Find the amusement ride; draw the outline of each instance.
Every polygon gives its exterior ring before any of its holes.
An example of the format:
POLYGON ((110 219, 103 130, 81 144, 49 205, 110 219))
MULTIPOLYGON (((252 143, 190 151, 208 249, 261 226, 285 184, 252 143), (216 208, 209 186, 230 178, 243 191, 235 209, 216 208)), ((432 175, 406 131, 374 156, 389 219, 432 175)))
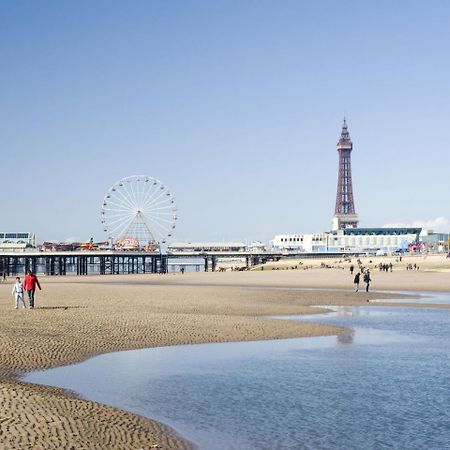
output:
POLYGON ((165 244, 175 228, 177 219, 177 210, 174 197, 168 188, 158 179, 145 175, 134 175, 119 180, 109 188, 104 197, 101 209, 101 220, 103 227, 114 249, 121 250, 143 250, 154 252, 159 251, 161 244, 165 244))

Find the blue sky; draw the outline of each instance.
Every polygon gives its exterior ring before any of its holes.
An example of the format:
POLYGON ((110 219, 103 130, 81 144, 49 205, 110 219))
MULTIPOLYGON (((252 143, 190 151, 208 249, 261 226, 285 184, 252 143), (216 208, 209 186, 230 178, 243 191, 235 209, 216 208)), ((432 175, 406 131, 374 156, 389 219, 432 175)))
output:
POLYGON ((437 222, 440 228, 449 228, 450 155, 450 6, 449 2, 389 1, 368 2, 348 1, 81 1, 77 2, 0 0, 0 131, 2 204, 0 218, 1 231, 36 231, 39 240, 105 238, 100 221, 100 209, 104 193, 116 180, 129 175, 145 173, 161 180, 175 193, 180 216, 173 240, 267 240, 277 233, 322 231, 329 229, 334 207, 337 178, 337 143, 344 114, 355 146, 352 156, 355 203, 361 226, 379 226, 392 223, 437 222))

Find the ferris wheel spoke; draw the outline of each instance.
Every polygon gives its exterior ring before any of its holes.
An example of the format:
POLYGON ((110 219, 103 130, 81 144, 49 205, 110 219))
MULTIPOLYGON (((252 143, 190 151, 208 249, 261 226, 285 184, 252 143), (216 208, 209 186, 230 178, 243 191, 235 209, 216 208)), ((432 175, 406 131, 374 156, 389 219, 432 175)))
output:
POLYGON ((164 228, 158 224, 153 224, 152 227, 154 231, 154 235, 157 236, 157 240, 160 241, 165 240, 168 234, 168 230, 164 228))
POLYGON ((142 185, 141 181, 137 180, 136 184, 134 186, 135 192, 136 204, 139 206, 137 207, 141 207, 142 203, 141 202, 141 193, 142 185))
POLYGON ((124 220, 128 220, 134 216, 130 215, 116 215, 114 216, 109 216, 108 215, 107 220, 109 224, 113 224, 119 221, 124 220))
POLYGON ((152 217, 172 217, 177 214, 174 212, 176 211, 163 210, 157 209, 153 209, 155 210, 148 211, 148 215, 152 217))
POLYGON ((163 192, 158 196, 151 200, 153 201, 147 203, 146 206, 148 208, 152 207, 153 205, 162 199, 166 196, 167 196, 167 193, 165 192, 163 192))
POLYGON ((124 194, 122 190, 116 189, 116 192, 121 196, 123 200, 122 201, 126 203, 130 208, 133 208, 133 205, 129 198, 124 194))
POLYGON ((111 208, 107 209, 104 209, 103 213, 108 216, 117 215, 134 215, 135 213, 135 211, 125 210, 117 208, 111 208))
POLYGON ((155 220, 161 221, 168 224, 172 224, 173 222, 173 220, 171 220, 161 217, 157 217, 159 218, 153 220, 157 221, 155 220))
POLYGON ((136 214, 136 211, 129 208, 125 209, 121 208, 117 207, 119 208, 105 208, 103 209, 104 213, 108 215, 115 214, 128 214, 132 215, 136 214))
POLYGON ((126 212, 116 211, 118 212, 113 212, 109 214, 107 214, 105 218, 108 219, 122 218, 128 220, 129 218, 133 218, 136 214, 132 212, 126 212))
POLYGON ((156 220, 160 218, 164 220, 171 221, 173 220, 174 214, 170 213, 155 212, 151 213, 149 211, 148 215, 156 220))
POLYGON ((167 196, 167 193, 166 196, 160 196, 159 198, 155 199, 151 202, 147 203, 146 206, 147 208, 151 208, 155 206, 160 205, 168 206, 173 205, 172 200, 171 198, 167 196))
POLYGON ((147 215, 150 217, 155 217, 153 218, 159 217, 163 217, 167 218, 172 216, 173 215, 170 211, 154 209, 155 210, 151 210, 147 211, 147 215))
POLYGON ((129 185, 132 193, 133 200, 134 198, 134 204, 138 207, 140 206, 138 202, 138 200, 136 196, 135 188, 137 185, 135 186, 133 182, 132 184, 131 181, 129 185))
POLYGON ((126 211, 130 211, 128 210, 133 209, 135 208, 130 208, 129 206, 122 203, 118 203, 115 201, 110 199, 106 202, 107 201, 103 202, 106 203, 105 208, 112 205, 113 206, 118 207, 116 208, 126 211))
POLYGON ((145 199, 148 193, 148 191, 147 189, 149 181, 146 180, 148 179, 144 177, 144 178, 141 183, 141 188, 139 191, 139 201, 141 205, 144 205, 145 203, 145 199))
POLYGON ((159 194, 160 190, 159 185, 154 183, 158 183, 156 182, 157 181, 153 182, 151 188, 148 193, 145 199, 145 204, 147 204, 151 201, 159 194))
POLYGON ((122 219, 117 219, 110 222, 108 224, 109 227, 114 229, 121 226, 123 224, 125 224, 133 221, 133 218, 120 218, 122 219))
POLYGON ((144 181, 146 182, 143 184, 144 189, 143 190, 143 195, 141 199, 143 202, 144 203, 145 203, 147 198, 153 194, 155 183, 157 183, 158 182, 154 179, 148 178, 148 181, 144 181), (144 188, 148 187, 147 188, 147 189, 144 188))
POLYGON ((136 202, 134 197, 133 184, 130 182, 127 183, 129 184, 125 184, 124 182, 124 190, 125 196, 126 194, 129 199, 129 200, 132 205, 133 209, 137 208, 138 206, 136 202))
POLYGON ((158 194, 158 188, 156 187, 152 184, 149 190, 145 195, 142 201, 143 206, 144 205, 147 205, 148 203, 154 196, 158 194))
POLYGON ((111 229, 111 234, 117 234, 118 237, 121 237, 124 232, 128 229, 133 222, 134 218, 133 219, 123 222, 119 224, 112 230, 111 229))
POLYGON ((164 227, 166 225, 162 222, 165 222, 165 218, 163 221, 161 218, 156 218, 153 216, 146 216, 146 220, 150 223, 150 222, 160 227, 164 227))
POLYGON ((167 211, 174 211, 173 204, 165 205, 162 203, 156 205, 151 208, 147 209, 148 212, 160 210, 167 211), (160 204, 164 206, 159 206, 160 204))
POLYGON ((156 220, 160 220, 158 219, 169 221, 170 218, 173 217, 173 214, 167 213, 162 213, 164 212, 158 213, 159 212, 155 212, 151 214, 148 215, 152 218, 156 220))
POLYGON ((170 228, 166 227, 161 221, 158 221, 152 218, 150 218, 150 220, 154 225, 154 226, 159 228, 163 230, 163 235, 166 235, 170 228))
POLYGON ((151 200, 157 196, 163 186, 161 182, 157 179, 153 179, 152 181, 151 188, 147 194, 144 200, 145 204, 148 204, 151 200))
POLYGON ((134 201, 130 189, 129 191, 129 186, 130 182, 128 181, 122 183, 122 188, 123 194, 127 199, 130 204, 132 209, 136 209, 136 205, 134 201))
POLYGON ((106 220, 109 220, 118 217, 126 217, 134 215, 133 213, 129 211, 117 210, 107 210, 102 213, 102 217, 106 220))

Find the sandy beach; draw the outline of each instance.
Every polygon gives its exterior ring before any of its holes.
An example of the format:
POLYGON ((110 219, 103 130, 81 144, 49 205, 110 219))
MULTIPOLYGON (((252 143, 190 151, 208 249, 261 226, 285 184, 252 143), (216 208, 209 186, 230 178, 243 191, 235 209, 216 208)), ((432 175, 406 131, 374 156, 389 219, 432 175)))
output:
MULTIPOLYGON (((128 349, 198 343, 270 339, 339 334, 343 329, 324 325, 272 319, 267 316, 320 313, 313 305, 367 305, 367 300, 393 298, 392 293, 353 293, 353 280, 348 270, 348 264, 336 262, 336 268, 323 268, 315 261, 312 269, 296 268, 291 260, 277 263, 279 270, 241 272, 72 277, 41 277, 43 290, 36 295, 37 310, 14 310, 11 292, 12 278, 0 286, 0 356, 1 394, 0 413, 0 444, 3 449, 100 449, 187 449, 191 445, 158 422, 78 398, 74 395, 57 389, 35 386, 20 382, 21 373, 80 361, 96 354, 128 349), (313 288, 323 290, 303 290, 313 288)), ((397 268, 391 273, 373 271, 373 290, 419 290, 450 291, 450 262, 442 258, 443 267, 433 267, 430 259, 421 262, 419 272, 397 268)))

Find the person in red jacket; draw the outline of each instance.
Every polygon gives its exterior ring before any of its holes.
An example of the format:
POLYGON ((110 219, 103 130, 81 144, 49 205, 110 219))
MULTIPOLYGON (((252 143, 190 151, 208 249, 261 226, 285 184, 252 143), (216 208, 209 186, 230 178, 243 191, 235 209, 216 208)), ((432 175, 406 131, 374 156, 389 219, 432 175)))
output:
POLYGON ((28 270, 26 277, 25 275, 23 286, 24 284, 24 289, 27 291, 30 307, 32 310, 34 307, 34 298, 36 287, 37 286, 41 291, 41 287, 37 277, 31 270, 28 270))

